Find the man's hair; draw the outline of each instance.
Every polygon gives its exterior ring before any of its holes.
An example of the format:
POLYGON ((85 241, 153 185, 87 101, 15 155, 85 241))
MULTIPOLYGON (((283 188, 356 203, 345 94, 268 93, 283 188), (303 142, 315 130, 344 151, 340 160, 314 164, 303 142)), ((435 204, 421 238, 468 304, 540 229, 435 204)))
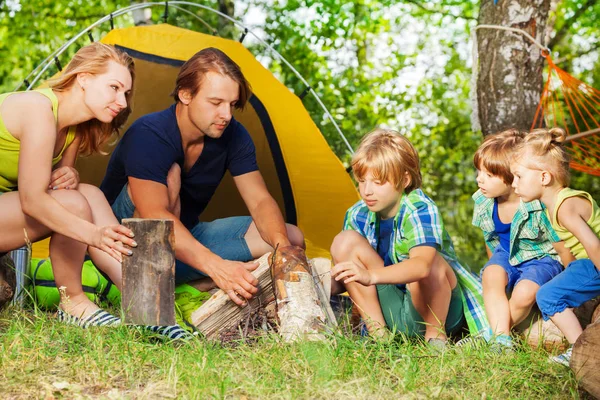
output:
POLYGON ((385 182, 389 182, 400 192, 408 193, 421 186, 422 180, 418 152, 406 137, 394 130, 378 128, 368 134, 364 137, 352 159, 352 169, 356 179, 361 180, 369 171, 374 178, 385 182), (410 177, 410 182, 406 188, 403 188, 406 174, 410 177))
POLYGON ((514 153, 517 149, 519 145, 523 140, 525 133, 516 129, 510 129, 505 131, 487 136, 476 152, 473 159, 474 166, 479 170, 485 168, 489 173, 502 179, 505 184, 510 185, 512 184, 514 177, 510 169, 511 160, 514 153))
POLYGON ((244 76, 239 66, 220 49, 212 48, 206 48, 198 52, 183 64, 176 79, 175 88, 171 94, 174 98, 176 102, 180 102, 179 91, 184 90, 188 90, 192 97, 196 95, 207 73, 212 71, 228 77, 237 83, 239 87, 239 97, 234 108, 243 109, 251 94, 251 89, 250 85, 244 76))

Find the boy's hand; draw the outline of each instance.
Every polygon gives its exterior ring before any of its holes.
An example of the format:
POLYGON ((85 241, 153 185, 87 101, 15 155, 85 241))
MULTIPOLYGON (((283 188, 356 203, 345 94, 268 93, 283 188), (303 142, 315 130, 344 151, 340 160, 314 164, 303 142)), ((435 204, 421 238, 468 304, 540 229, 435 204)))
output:
POLYGON ((365 286, 372 285, 372 278, 371 274, 369 270, 351 261, 347 261, 335 265, 331 270, 332 276, 337 282, 343 279, 343 283, 346 284, 352 282, 357 282, 365 286))

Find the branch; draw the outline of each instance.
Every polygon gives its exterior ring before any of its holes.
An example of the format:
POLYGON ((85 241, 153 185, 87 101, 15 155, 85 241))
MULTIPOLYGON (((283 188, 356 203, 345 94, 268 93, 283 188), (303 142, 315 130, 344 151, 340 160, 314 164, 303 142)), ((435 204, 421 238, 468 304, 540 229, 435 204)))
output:
POLYGON ((597 0, 587 0, 570 18, 564 21, 561 27, 556 34, 550 41, 548 44, 548 48, 552 48, 563 39, 571 26, 576 22, 578 18, 597 3, 597 0))
POLYGON ((408 3, 416 6, 422 10, 430 14, 440 14, 445 16, 449 16, 455 18, 462 18, 468 20, 476 20, 476 18, 471 16, 462 15, 458 15, 439 9, 433 9, 426 7, 422 4, 424 2, 417 0, 404 0, 405 3, 408 3))

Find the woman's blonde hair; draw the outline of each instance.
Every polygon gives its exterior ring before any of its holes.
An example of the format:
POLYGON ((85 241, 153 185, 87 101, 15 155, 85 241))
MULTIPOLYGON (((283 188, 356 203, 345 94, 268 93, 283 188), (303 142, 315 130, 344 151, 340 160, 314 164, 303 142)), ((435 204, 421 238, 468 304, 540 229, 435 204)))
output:
POLYGON ((421 186, 422 180, 418 153, 407 138, 394 130, 377 128, 364 137, 352 159, 352 169, 356 179, 360 180, 369 172, 377 179, 383 182, 389 182, 400 192, 408 193, 421 186), (408 173, 411 182, 404 188, 405 177, 408 173))
POLYGON ((480 170, 484 168, 493 175, 501 178, 506 185, 511 185, 514 178, 510 168, 510 164, 512 156, 515 151, 524 138, 525 134, 517 129, 510 129, 499 133, 487 136, 476 152, 473 159, 473 163, 476 169, 480 170))
POLYGON ((108 141, 113 134, 118 134, 120 128, 126 121, 131 112, 131 101, 133 94, 133 84, 135 77, 134 61, 128 54, 109 45, 94 42, 78 50, 60 76, 49 81, 49 87, 58 92, 66 91, 74 85, 78 74, 87 73, 94 75, 105 73, 109 62, 113 61, 128 68, 132 79, 132 90, 126 93, 127 106, 109 123, 104 123, 96 119, 89 120, 78 125, 77 134, 81 136, 79 151, 82 155, 90 155, 101 151, 102 145, 108 141))
POLYGON ((537 169, 543 169, 549 171, 554 179, 561 185, 565 187, 569 185, 570 181, 569 165, 570 157, 564 147, 564 143, 567 136, 565 131, 560 128, 552 128, 550 129, 537 129, 526 135, 523 141, 519 146, 515 158, 516 161, 526 166, 537 169))

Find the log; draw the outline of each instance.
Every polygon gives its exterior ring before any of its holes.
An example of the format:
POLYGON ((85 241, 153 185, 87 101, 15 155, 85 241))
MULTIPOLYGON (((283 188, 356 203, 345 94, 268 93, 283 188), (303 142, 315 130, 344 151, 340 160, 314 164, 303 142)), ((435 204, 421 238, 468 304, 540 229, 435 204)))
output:
POLYGON ((574 312, 578 319, 582 327, 584 328, 588 325, 593 322, 593 316, 594 312, 600 304, 600 296, 586 302, 580 306, 574 309, 574 312))
POLYGON ((588 326, 580 336, 574 345, 570 366, 574 372, 580 386, 589 393, 596 398, 600 398, 600 323, 597 322, 588 326))
POLYGON ((133 231, 138 245, 131 256, 123 256, 122 305, 125 323, 139 325, 175 325, 174 295, 175 283, 175 248, 174 225, 172 220, 132 219, 123 219, 122 224, 133 231))
POLYGON ((528 345, 533 348, 543 348, 548 351, 564 351, 567 347, 567 343, 565 337, 558 327, 550 320, 544 321, 538 313, 531 321, 529 327, 523 331, 523 335, 528 345))
POLYGON ((290 342, 302 338, 306 338, 310 340, 321 340, 325 339, 324 331, 336 325, 336 320, 319 278, 316 273, 308 262, 303 249, 295 246, 288 246, 276 250, 271 260, 271 273, 277 308, 277 314, 279 322, 279 332, 284 340, 290 342))
MULTIPOLYGON (((267 253, 258 259, 259 267, 251 273, 259 280, 258 287, 259 291, 248 303, 245 307, 240 307, 232 301, 226 293, 220 289, 215 293, 202 306, 192 313, 191 318, 192 324, 203 334, 206 339, 213 340, 220 340, 222 334, 236 330, 240 324, 248 321, 252 314, 258 310, 263 309, 274 303, 274 297, 268 260, 272 253, 267 253)), ((242 330, 247 329, 247 327, 242 327, 242 330)))
POLYGON ((0 308, 11 301, 13 297, 15 292, 16 282, 15 269, 14 264, 11 258, 8 253, 5 253, 0 256, 0 308))

